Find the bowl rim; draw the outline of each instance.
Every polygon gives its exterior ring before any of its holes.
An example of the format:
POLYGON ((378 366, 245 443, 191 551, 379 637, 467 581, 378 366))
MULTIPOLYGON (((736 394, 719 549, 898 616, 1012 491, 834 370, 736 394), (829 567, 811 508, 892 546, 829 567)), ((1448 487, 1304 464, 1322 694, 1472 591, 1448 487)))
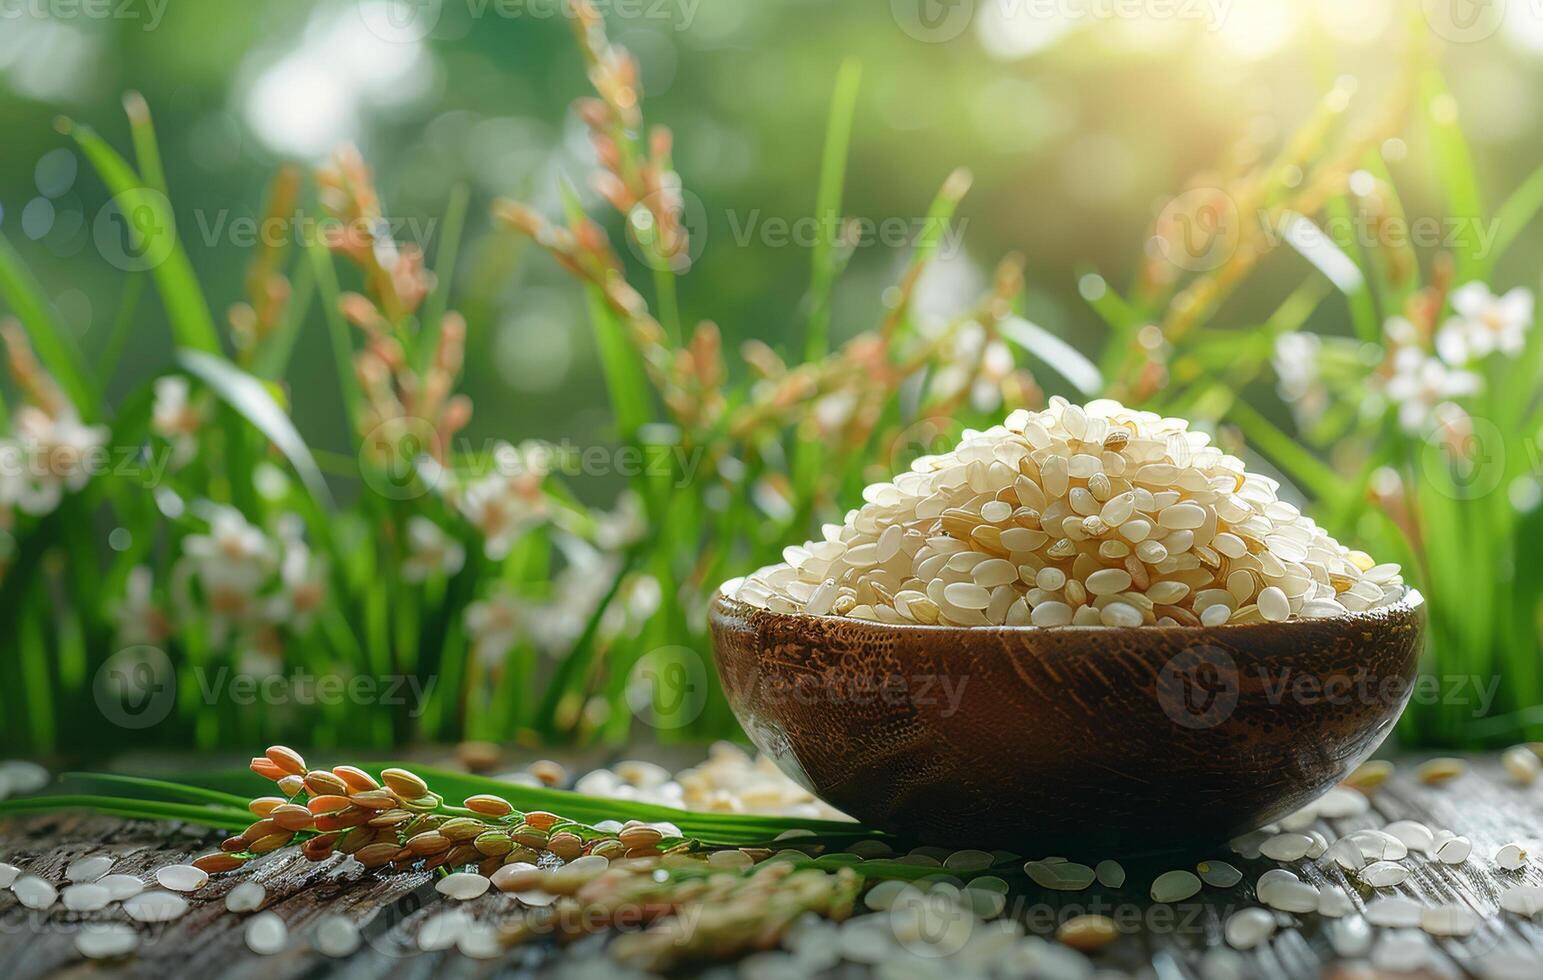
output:
POLYGON ((1189 626, 1163 626, 1113 627, 1101 625, 1068 625, 1049 627, 1026 625, 975 626, 910 623, 894 624, 841 616, 778 612, 751 604, 717 590, 711 602, 710 613, 724 612, 765 619, 796 621, 806 625, 825 624, 884 633, 996 635, 1036 635, 1046 633, 1096 632, 1101 635, 1162 636, 1191 636, 1212 635, 1220 631, 1236 632, 1298 626, 1335 626, 1347 628, 1359 625, 1377 625, 1393 613, 1420 615, 1426 604, 1425 596, 1416 588, 1406 584, 1403 596, 1395 602, 1358 612, 1348 612, 1340 616, 1288 621, 1189 626))

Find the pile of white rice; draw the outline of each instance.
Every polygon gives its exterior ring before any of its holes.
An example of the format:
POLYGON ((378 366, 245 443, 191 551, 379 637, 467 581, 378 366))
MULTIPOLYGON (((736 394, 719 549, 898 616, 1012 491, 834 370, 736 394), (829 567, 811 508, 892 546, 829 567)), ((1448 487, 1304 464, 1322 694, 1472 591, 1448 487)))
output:
POLYGON ((1079 407, 1054 397, 1044 412, 1015 411, 1000 425, 983 432, 968 430, 953 452, 918 459, 908 473, 864 489, 864 505, 823 529, 823 539, 784 549, 784 561, 723 585, 723 593, 774 612, 840 616, 900 624, 1064 626, 1214 625, 1338 616, 1395 602, 1404 592, 1400 569, 1340 545, 1290 503, 1277 499, 1278 482, 1246 471, 1242 461, 1210 445, 1207 434, 1189 431, 1187 421, 1131 410, 1109 399, 1079 407))

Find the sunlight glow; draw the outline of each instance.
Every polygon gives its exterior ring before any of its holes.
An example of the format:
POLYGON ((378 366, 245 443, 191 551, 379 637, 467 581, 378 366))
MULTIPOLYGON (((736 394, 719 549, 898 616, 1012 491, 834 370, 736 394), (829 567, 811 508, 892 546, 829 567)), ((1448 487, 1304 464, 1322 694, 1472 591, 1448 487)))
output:
POLYGON ((389 8, 401 5, 392 0, 327 9, 312 16, 296 46, 274 58, 271 52, 263 57, 245 96, 244 109, 246 120, 260 140, 273 151, 315 159, 329 152, 339 142, 358 139, 366 110, 402 104, 420 96, 432 75, 430 59, 414 22, 387 15, 389 8))

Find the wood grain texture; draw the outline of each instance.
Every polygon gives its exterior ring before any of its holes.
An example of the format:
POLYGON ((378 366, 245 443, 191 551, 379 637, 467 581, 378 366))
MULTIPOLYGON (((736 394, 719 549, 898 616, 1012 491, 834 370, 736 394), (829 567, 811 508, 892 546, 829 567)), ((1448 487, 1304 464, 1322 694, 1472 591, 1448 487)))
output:
POLYGON ((899 627, 840 618, 780 615, 718 596, 711 613, 715 658, 730 703, 749 737, 790 775, 838 808, 875 827, 937 843, 1016 847, 1027 837, 1070 856, 1226 839, 1296 808, 1339 780, 1382 743, 1411 694, 1421 643, 1423 601, 1414 592, 1404 603, 1338 619, 1209 628, 999 628, 899 627))

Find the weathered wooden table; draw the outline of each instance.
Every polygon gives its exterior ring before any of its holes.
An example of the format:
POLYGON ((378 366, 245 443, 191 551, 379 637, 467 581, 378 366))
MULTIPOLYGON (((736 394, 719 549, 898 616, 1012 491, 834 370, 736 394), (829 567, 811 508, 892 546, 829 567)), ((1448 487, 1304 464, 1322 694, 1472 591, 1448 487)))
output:
MULTIPOLYGON (((82 921, 129 921, 117 907, 89 913, 67 912, 58 903, 46 913, 26 909, 8 892, 0 892, 0 976, 23 980, 44 977, 170 978, 215 976, 269 980, 328 975, 399 980, 444 976, 563 976, 616 974, 598 957, 598 938, 562 950, 551 944, 514 948, 496 960, 471 960, 454 951, 421 953, 414 939, 424 920, 446 902, 433 889, 430 873, 384 875, 340 869, 337 858, 318 864, 282 852, 256 860, 241 872, 217 877, 199 891, 187 916, 160 926, 137 925, 147 938, 134 956, 111 964, 86 961, 74 950, 74 934, 82 921), (290 948, 274 956, 255 956, 243 943, 243 917, 224 911, 223 895, 240 881, 257 879, 268 889, 264 909, 277 912, 290 926, 290 948), (310 948, 310 929, 327 912, 351 916, 363 926, 365 942, 346 960, 327 959, 310 948)), ((1434 952, 1422 976, 1487 976, 1506 950, 1513 975, 1543 977, 1543 923, 1499 909, 1500 892, 1522 884, 1543 885, 1543 781, 1525 788, 1508 779, 1494 757, 1475 757, 1467 773, 1444 785, 1427 786, 1414 779, 1412 760, 1404 761, 1364 815, 1317 824, 1330 840, 1357 829, 1409 818, 1470 837, 1475 847, 1467 863, 1454 867, 1410 856, 1408 880, 1393 888, 1369 889, 1324 860, 1289 863, 1305 881, 1342 884, 1358 907, 1374 896, 1401 894, 1428 904, 1461 904, 1481 918, 1479 929, 1463 939, 1433 939, 1434 952), (1491 860, 1497 848, 1518 841, 1536 856, 1521 871, 1500 871, 1491 860)), ((1276 978, 1377 976, 1364 958, 1340 959, 1331 947, 1324 917, 1298 914, 1262 947, 1235 955, 1205 952, 1222 944, 1222 926, 1230 912, 1256 904, 1253 884, 1264 870, 1282 865, 1266 859, 1246 860, 1222 847, 1208 857, 1229 861, 1244 872, 1244 881, 1230 889, 1207 888, 1193 899, 1169 906, 1154 905, 1146 895, 1152 876, 1165 868, 1130 862, 1125 887, 1071 893, 1044 891, 1024 881, 1015 884, 1005 913, 1020 920, 1029 934, 1053 936, 1057 923, 1081 911, 1101 911, 1122 924, 1122 935, 1092 959, 1108 975, 1172 978, 1226 975, 1276 978)), ((114 872, 142 873, 207 850, 222 835, 188 824, 140 822, 71 813, 0 822, 0 858, 57 883, 72 859, 105 852, 115 857, 114 872)), ((481 920, 502 920, 524 914, 518 900, 494 891, 463 906, 481 920)), ((896 976, 971 975, 934 962, 896 976)), ((837 976, 868 975, 868 968, 845 962, 830 973, 837 976)))

